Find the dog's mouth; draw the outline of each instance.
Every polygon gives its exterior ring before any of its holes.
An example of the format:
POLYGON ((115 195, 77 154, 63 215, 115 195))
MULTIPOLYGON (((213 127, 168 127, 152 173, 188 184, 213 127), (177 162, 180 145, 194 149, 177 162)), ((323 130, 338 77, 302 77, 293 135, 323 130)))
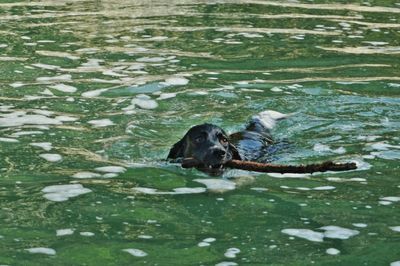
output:
POLYGON ((201 171, 205 172, 212 175, 221 175, 223 173, 224 169, 225 168, 223 164, 212 164, 214 165, 207 164, 203 164, 196 167, 196 168, 201 171))

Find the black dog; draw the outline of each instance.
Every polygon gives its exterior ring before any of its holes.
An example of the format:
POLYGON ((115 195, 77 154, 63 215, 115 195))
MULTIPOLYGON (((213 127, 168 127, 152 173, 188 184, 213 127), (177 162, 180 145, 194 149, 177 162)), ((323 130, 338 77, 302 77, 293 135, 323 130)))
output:
POLYGON ((174 144, 168 155, 168 159, 172 159, 176 162, 180 162, 184 158, 193 158, 200 162, 198 169, 208 173, 217 175, 223 173, 223 165, 228 161, 234 159, 238 160, 259 161, 265 157, 269 146, 274 143, 269 131, 274 125, 276 120, 282 119, 286 115, 272 111, 264 111, 253 117, 244 131, 232 134, 228 136, 220 127, 210 124, 204 124, 195 126, 190 129, 180 141, 174 144))

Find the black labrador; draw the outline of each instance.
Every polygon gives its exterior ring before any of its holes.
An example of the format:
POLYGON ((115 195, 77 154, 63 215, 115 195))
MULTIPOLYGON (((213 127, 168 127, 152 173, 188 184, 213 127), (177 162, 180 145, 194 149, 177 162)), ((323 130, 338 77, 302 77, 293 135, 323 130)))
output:
POLYGON ((174 144, 169 153, 167 158, 171 159, 175 162, 181 162, 183 158, 193 158, 200 162, 198 169, 213 175, 217 175, 222 174, 225 162, 233 159, 251 161, 265 161, 269 148, 273 142, 270 132, 276 121, 285 118, 286 115, 273 111, 264 111, 252 117, 245 130, 229 135, 221 128, 212 124, 204 124, 195 126, 190 129, 181 140, 174 144))

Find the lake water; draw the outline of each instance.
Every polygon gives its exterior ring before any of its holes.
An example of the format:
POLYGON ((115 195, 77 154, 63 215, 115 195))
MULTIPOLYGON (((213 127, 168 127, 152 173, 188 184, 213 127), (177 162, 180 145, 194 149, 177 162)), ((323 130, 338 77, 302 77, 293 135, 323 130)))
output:
POLYGON ((400 74, 400 2, 396 0, 358 1, 263 1, 255 0, 177 1, 14 1, 0 1, 0 265, 393 265, 400 265, 400 74), (275 163, 300 164, 329 160, 358 162, 357 171, 308 175, 288 175, 258 174, 235 170, 228 171, 221 177, 212 177, 200 172, 164 162, 170 147, 181 138, 190 126, 206 122, 215 123, 231 133, 242 129, 250 117, 265 109, 291 115, 277 124, 272 133, 275 139, 287 142, 271 155, 275 163))

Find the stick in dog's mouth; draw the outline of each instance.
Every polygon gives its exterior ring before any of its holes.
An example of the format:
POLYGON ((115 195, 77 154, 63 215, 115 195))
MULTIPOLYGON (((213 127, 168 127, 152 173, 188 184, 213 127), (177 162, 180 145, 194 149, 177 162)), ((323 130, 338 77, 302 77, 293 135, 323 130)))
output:
MULTIPOLYGON (((357 169, 357 165, 353 162, 347 163, 335 163, 331 161, 326 161, 326 162, 304 165, 280 165, 265 163, 261 163, 249 161, 231 160, 220 166, 222 167, 226 167, 250 171, 272 173, 302 173, 300 174, 309 173, 319 172, 334 171, 345 171, 357 169)), ((194 158, 185 158, 182 162, 182 167, 185 168, 202 167, 202 163, 194 158)))

